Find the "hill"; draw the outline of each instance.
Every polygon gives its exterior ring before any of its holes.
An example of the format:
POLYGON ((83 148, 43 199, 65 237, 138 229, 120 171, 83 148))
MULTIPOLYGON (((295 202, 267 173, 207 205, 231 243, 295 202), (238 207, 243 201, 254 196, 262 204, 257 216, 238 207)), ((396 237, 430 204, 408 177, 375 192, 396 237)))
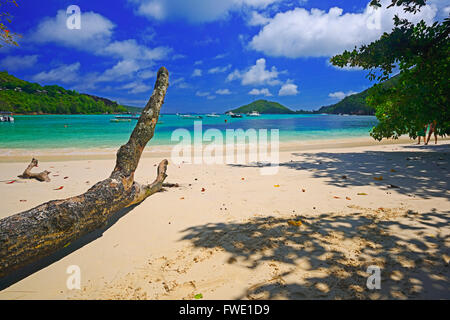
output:
POLYGON ((319 113, 340 114, 346 114, 369 115, 375 115, 375 109, 367 105, 366 100, 368 93, 368 89, 360 93, 351 95, 346 97, 339 102, 333 105, 321 107, 317 112, 319 113))
POLYGON ((261 114, 294 114, 295 112, 284 106, 278 103, 265 100, 258 100, 246 105, 242 106, 236 109, 231 110, 231 112, 236 113, 250 113, 255 110, 261 114))
MULTIPOLYGON (((369 94, 370 88, 360 93, 354 94, 346 97, 339 102, 335 104, 328 106, 321 107, 316 113, 342 114, 368 115, 375 115, 375 108, 371 107, 366 103, 366 99, 369 94)), ((389 87, 395 85, 399 76, 395 76, 381 84, 384 87, 389 87)))
POLYGON ((50 85, 44 86, 19 79, 4 71, 0 73, 0 111, 9 111, 14 113, 27 114, 87 114, 118 113, 127 112, 126 108, 108 99, 86 94, 81 94, 73 90, 68 90, 56 85, 50 85))

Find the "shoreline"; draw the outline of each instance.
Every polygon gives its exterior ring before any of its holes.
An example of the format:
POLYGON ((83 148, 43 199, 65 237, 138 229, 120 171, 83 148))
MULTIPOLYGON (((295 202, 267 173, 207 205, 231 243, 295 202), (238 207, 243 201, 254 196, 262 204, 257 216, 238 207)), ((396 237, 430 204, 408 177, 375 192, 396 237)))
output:
MULTIPOLYGON (((120 146, 115 147, 101 148, 57 148, 49 149, 45 148, 39 149, 14 149, 0 148, 0 163, 7 163, 24 162, 28 161, 33 157, 38 158, 41 162, 56 161, 106 160, 113 159, 116 157, 116 153, 120 146)), ((398 139, 385 139, 381 141, 377 141, 370 137, 354 137, 350 138, 320 139, 313 139, 301 141, 279 141, 279 152, 292 151, 310 151, 331 148, 346 148, 370 146, 385 145, 410 144, 414 145, 414 141, 408 137, 401 137, 398 139)), ((169 145, 158 144, 153 146, 150 141, 149 145, 145 148, 142 157, 147 158, 153 158, 170 157, 172 148, 177 144, 169 145)), ((450 137, 445 138, 440 138, 437 142, 449 141, 450 137)), ((204 143, 205 148, 209 143, 204 143)))

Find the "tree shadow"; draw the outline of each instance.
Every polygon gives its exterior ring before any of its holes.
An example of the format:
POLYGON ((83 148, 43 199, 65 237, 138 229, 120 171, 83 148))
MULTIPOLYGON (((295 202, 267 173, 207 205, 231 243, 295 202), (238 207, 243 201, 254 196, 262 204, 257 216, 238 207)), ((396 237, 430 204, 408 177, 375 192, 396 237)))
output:
MULTIPOLYGON (((316 178, 326 178, 325 183, 338 187, 344 188, 352 186, 376 186, 384 190, 394 190, 399 193, 414 197, 420 197, 426 199, 433 197, 450 198, 449 186, 450 176, 448 168, 449 160, 449 145, 441 145, 439 146, 408 146, 399 148, 414 148, 431 150, 429 152, 405 151, 395 151, 391 152, 379 151, 332 153, 327 152, 311 153, 292 153, 292 156, 298 158, 287 162, 279 163, 280 166, 295 170, 304 170, 311 173, 316 178)), ((230 166, 239 167, 250 167, 259 168, 266 165, 257 163, 245 165, 236 164, 230 166)))
POLYGON ((213 223, 191 227, 184 230, 182 240, 188 240, 197 248, 219 248, 230 254, 230 260, 240 267, 255 270, 259 268, 267 268, 272 276, 260 283, 254 284, 238 297, 238 299, 379 299, 450 298, 449 281, 450 277, 448 264, 443 257, 448 259, 450 236, 444 233, 431 234, 430 227, 441 228, 448 225, 450 221, 450 212, 438 213, 434 211, 424 214, 420 214, 405 210, 381 209, 375 210, 355 207, 355 212, 351 214, 326 213, 311 217, 296 216, 288 217, 256 217, 241 223, 213 223), (367 267, 373 265, 381 268, 381 290, 369 290, 366 285, 368 276, 367 267), (292 221, 302 221, 302 226, 296 226, 292 221))

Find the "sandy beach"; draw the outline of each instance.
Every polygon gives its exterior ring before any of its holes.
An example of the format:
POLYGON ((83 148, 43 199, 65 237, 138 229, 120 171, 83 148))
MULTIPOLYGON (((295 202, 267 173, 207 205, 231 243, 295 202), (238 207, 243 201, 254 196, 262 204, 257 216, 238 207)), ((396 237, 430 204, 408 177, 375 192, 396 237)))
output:
MULTIPOLYGON (((180 185, 152 196, 139 205, 121 212, 102 230, 71 244, 55 255, 10 278, 0 280, 0 299, 192 299, 199 294, 208 299, 450 299, 450 209, 449 174, 450 140, 439 141, 439 145, 417 146, 408 140, 379 143, 365 140, 282 145, 280 155, 280 167, 277 175, 262 176, 257 165, 175 165, 169 160, 167 182, 180 185), (67 290, 67 268, 72 265, 79 266, 81 271, 81 290, 67 290), (381 290, 369 290, 366 285, 369 265, 381 268, 381 290)), ((96 182, 107 177, 114 166, 115 150, 86 153, 50 153, 40 150, 27 153, 0 154, 0 190, 2 204, 1 219, 53 199, 61 199, 83 193, 96 182), (25 169, 32 156, 39 157, 41 169, 51 171, 51 183, 24 180, 7 184, 25 169)), ((136 176, 136 181, 149 183, 155 178, 157 164, 167 155, 167 150, 151 151, 151 145, 141 160, 136 176)))

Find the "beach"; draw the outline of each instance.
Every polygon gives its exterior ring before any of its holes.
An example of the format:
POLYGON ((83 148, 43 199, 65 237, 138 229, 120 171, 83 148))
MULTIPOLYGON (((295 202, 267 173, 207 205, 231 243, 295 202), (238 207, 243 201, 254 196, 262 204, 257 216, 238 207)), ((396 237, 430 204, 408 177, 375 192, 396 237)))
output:
MULTIPOLYGON (((450 215, 449 180, 450 140, 440 140, 438 145, 418 146, 408 139, 378 143, 369 138, 280 144, 280 168, 276 175, 260 175, 260 165, 252 163, 237 165, 174 164, 167 149, 147 147, 140 162, 135 178, 138 182, 151 183, 156 175, 156 165, 166 156, 169 160, 167 183, 179 184, 153 195, 135 207, 119 212, 105 228, 69 245, 59 253, 31 267, 27 272, 0 281, 0 299, 193 299, 200 294, 207 299, 449 299, 450 215), (375 266, 381 269, 381 289, 371 290, 366 286, 369 266, 375 266), (67 289, 68 267, 76 265, 81 272, 81 289, 67 289)), ((84 150, 7 150, 0 154, 0 191, 2 195, 1 218, 29 209, 49 200, 62 199, 82 193, 98 181, 107 178, 114 166, 116 149, 84 150), (51 171, 51 182, 43 183, 31 180, 22 180, 7 184, 23 171, 33 155, 40 160, 39 169, 51 171)))

